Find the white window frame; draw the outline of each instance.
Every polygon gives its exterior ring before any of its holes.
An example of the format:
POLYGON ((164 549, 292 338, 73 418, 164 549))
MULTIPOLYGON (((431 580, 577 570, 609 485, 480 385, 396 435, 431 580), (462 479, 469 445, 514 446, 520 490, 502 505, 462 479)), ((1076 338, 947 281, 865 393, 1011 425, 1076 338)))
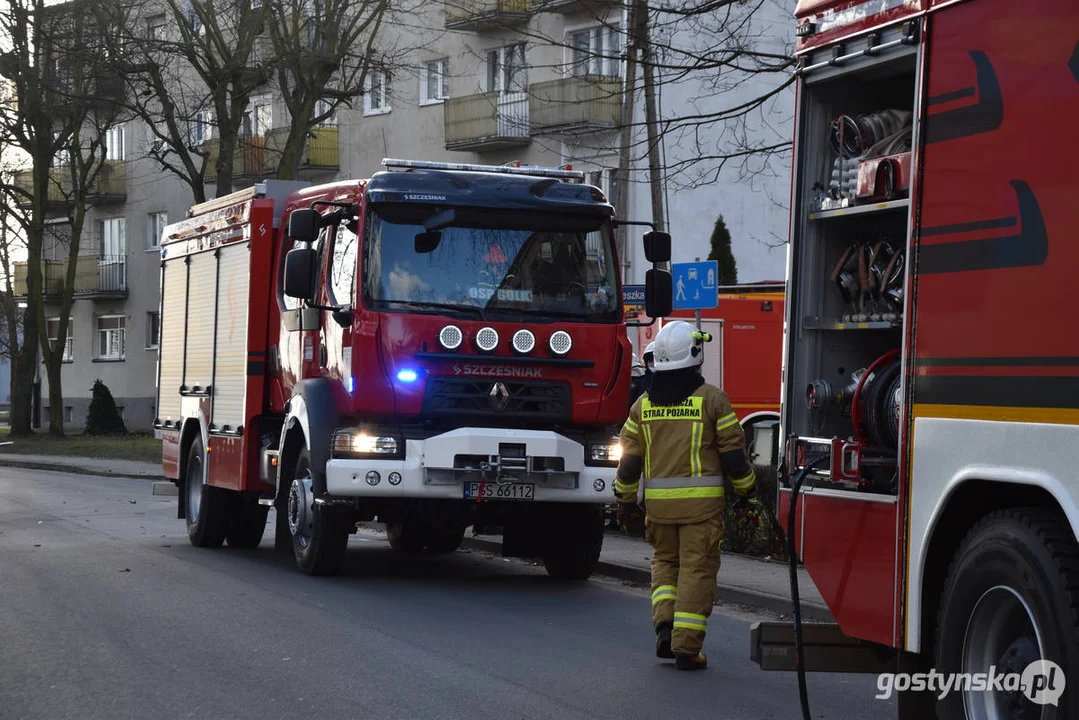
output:
POLYGON ((147 213, 147 219, 146 252, 153 252, 160 251, 161 246, 160 241, 165 227, 168 223, 168 213, 163 211, 147 213))
POLYGON ((526 93, 529 85, 528 74, 527 44, 523 42, 516 42, 507 45, 491 48, 486 51, 485 70, 485 83, 487 92, 495 92, 502 94, 526 93), (518 87, 514 89, 509 89, 511 82, 510 74, 511 70, 507 59, 520 47, 519 58, 521 63, 520 76, 516 78, 518 87))
POLYGON ((421 65, 420 80, 420 95, 421 105, 442 104, 449 96, 449 81, 448 77, 449 59, 444 57, 437 59, 426 61, 421 65), (435 74, 437 84, 436 97, 429 97, 429 87, 432 74, 435 74))
POLYGON ((125 123, 120 123, 108 127, 106 131, 105 142, 106 160, 113 161, 122 161, 126 159, 125 135, 125 123))
POLYGON ((126 315, 118 314, 99 315, 95 319, 95 341, 94 345, 95 359, 106 361, 126 361, 126 315), (111 348, 113 342, 109 338, 109 333, 116 333, 118 337, 119 351, 117 355, 111 352, 101 353, 102 343, 111 348), (105 320, 120 320, 119 327, 115 328, 102 328, 101 323, 105 320))
POLYGON ((624 40, 621 24, 617 21, 604 23, 573 26, 568 26, 565 30, 564 71, 567 76, 621 78, 624 73, 621 58, 624 40), (587 33, 587 55, 584 59, 576 57, 579 36, 587 33))
MULTIPOLYGON (((67 328, 67 335, 62 356, 62 362, 68 363, 73 362, 74 356, 73 350, 74 348, 74 333, 73 328, 74 324, 73 320, 69 318, 67 328)), ((59 329, 60 316, 47 318, 47 325, 46 329, 49 334, 48 340, 51 347, 57 341, 57 337, 54 337, 49 327, 52 323, 56 323, 55 330, 59 329)))
POLYGON ((100 258, 115 258, 117 262, 126 262, 126 217, 119 217, 105 218, 100 221, 101 240, 100 253, 100 258))
POLYGON ((245 121, 245 126, 250 137, 266 137, 273 128, 273 99, 269 94, 252 97, 249 101, 245 121))
POLYGON ((160 312, 156 310, 146 312, 147 322, 147 334, 145 350, 155 350, 159 349, 160 339, 160 312), (153 331, 156 324, 156 332, 153 331), (156 339, 152 338, 156 334, 156 339))
MULTIPOLYGON (((327 111, 330 105, 329 101, 323 98, 319 98, 316 102, 312 112, 312 117, 316 117, 327 111)), ((337 127, 336 108, 327 118, 318 123, 315 127, 337 127)))
POLYGON ((194 146, 202 145, 202 144, 213 138, 212 112, 208 110, 199 110, 188 123, 188 137, 189 145, 194 146))
POLYGON ((380 69, 371 69, 368 74, 365 84, 367 89, 364 95, 364 116, 385 114, 392 111, 389 88, 390 78, 388 73, 380 69))

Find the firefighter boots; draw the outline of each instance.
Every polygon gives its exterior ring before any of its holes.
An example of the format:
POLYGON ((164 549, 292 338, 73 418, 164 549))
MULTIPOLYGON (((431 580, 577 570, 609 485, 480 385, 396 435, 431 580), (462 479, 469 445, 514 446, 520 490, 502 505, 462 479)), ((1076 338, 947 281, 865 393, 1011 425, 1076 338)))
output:
POLYGON ((656 657, 663 659, 674 659, 675 656, 671 648, 673 621, 666 621, 658 624, 655 629, 657 637, 656 644, 656 657))
POLYGON ((704 670, 707 666, 707 658, 703 652, 699 652, 695 655, 680 653, 676 654, 676 667, 680 670, 704 670))

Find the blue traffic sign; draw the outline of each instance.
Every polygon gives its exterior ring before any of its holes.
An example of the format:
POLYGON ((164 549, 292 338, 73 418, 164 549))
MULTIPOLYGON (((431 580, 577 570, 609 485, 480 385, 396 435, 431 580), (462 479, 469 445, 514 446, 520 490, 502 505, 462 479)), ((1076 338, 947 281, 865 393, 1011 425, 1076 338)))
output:
POLYGON ((676 263, 672 264, 673 304, 674 309, 681 310, 710 309, 718 306, 718 264, 715 260, 698 262, 676 263))
POLYGON ((623 305, 630 306, 645 306, 645 285, 623 285, 623 305))

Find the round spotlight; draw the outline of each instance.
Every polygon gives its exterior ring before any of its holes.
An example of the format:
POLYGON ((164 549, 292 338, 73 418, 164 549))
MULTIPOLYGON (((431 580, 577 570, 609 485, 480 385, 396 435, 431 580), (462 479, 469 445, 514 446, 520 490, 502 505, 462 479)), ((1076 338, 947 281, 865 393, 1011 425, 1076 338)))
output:
POLYGON ((365 477, 366 481, 369 485, 374 486, 380 482, 381 478, 380 474, 376 471, 371 470, 367 473, 365 477))
POLYGON ((485 326, 478 331, 475 337, 475 341, 477 346, 481 351, 488 352, 492 351, 498 346, 499 336, 495 329, 489 326, 485 326))
POLYGON ((399 485, 402 481, 402 475, 397 472, 391 472, 388 477, 388 481, 391 485, 395 486, 399 485))
POLYGON ((551 335, 549 341, 549 348, 554 354, 562 356, 567 354, 570 350, 572 346, 572 338, 566 331, 558 330, 551 335))
POLYGON ((525 354, 529 353, 535 348, 536 342, 535 336, 529 329, 519 329, 512 337, 512 343, 513 349, 519 353, 525 354))
POLYGON ((444 327, 440 330, 438 338, 441 345, 447 350, 455 350, 463 343, 463 334, 459 327, 451 324, 444 327))

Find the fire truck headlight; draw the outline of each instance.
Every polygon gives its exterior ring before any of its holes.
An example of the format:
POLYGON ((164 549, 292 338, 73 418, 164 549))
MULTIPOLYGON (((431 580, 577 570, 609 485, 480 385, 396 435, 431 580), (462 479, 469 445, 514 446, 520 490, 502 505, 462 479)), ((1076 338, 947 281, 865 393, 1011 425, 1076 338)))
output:
POLYGON ((617 465, 622 457, 622 449, 619 441, 615 438, 611 442, 602 444, 594 444, 590 446, 589 454, 592 462, 599 464, 604 464, 617 465))
POLYGON ((456 350, 463 342, 463 334, 459 327, 451 324, 445 326, 440 330, 438 338, 440 343, 444 349, 451 351, 456 350))
POLYGON ((334 435, 333 451, 334 457, 367 457, 386 458, 399 457, 402 446, 397 437, 390 435, 373 434, 352 429, 340 431, 334 435))
POLYGON ((548 342, 549 347, 552 352, 557 355, 562 356, 566 355, 570 350, 572 346, 572 338, 565 330, 558 330, 551 335, 548 342))

